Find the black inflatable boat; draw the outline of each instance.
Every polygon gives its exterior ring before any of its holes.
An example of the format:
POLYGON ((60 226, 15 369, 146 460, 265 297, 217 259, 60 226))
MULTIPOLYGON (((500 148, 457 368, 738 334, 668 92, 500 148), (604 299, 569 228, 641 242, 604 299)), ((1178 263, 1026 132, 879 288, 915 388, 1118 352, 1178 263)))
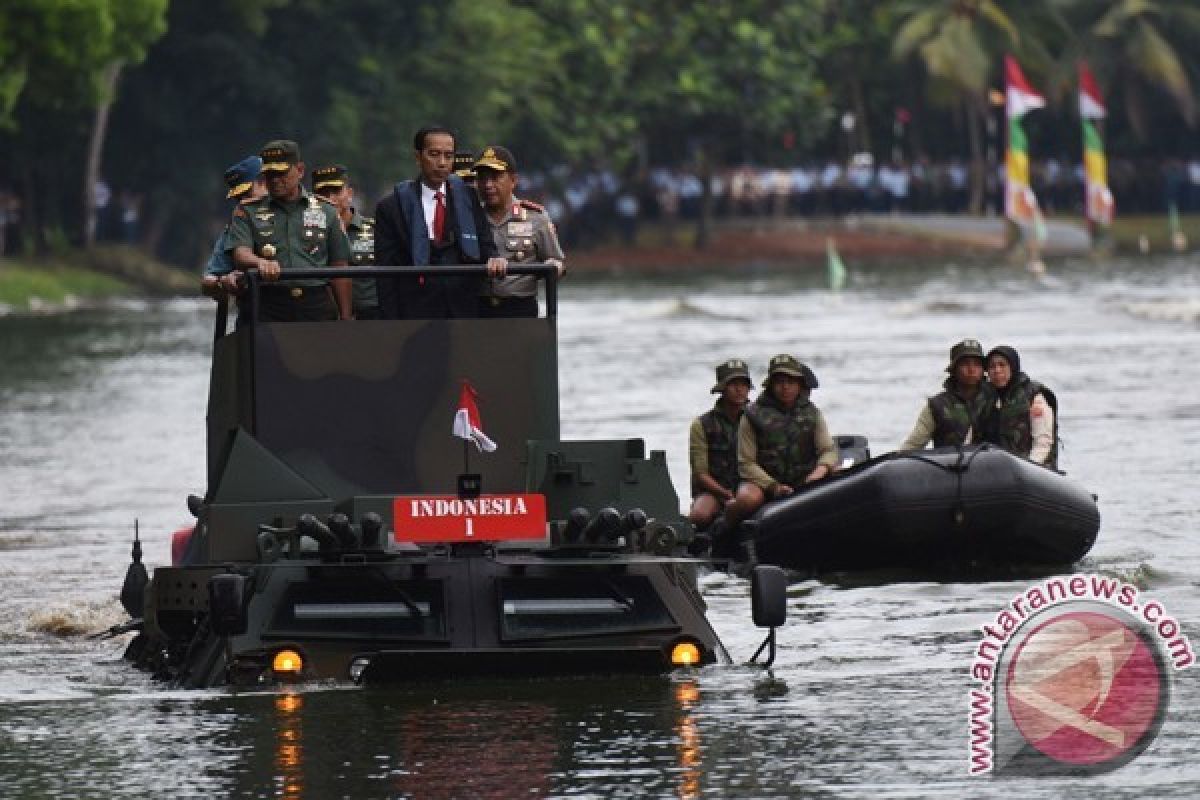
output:
MULTIPOLYGON (((1095 497, 1070 478, 990 445, 890 453, 865 461, 765 507, 749 522, 757 561, 812 573, 889 568, 938 569, 960 567, 1048 567, 1069 565, 1084 556, 1094 544, 1101 523, 1095 497)), ((862 437, 855 438, 862 452, 867 453, 862 437)))

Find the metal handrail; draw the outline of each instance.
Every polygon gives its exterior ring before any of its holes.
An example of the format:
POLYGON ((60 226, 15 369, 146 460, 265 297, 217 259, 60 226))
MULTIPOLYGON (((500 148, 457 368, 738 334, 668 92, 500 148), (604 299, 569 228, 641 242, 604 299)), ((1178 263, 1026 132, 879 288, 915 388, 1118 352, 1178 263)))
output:
MULTIPOLYGON (((438 277, 487 276, 486 266, 478 264, 462 265, 390 266, 311 268, 283 270, 279 281, 348 278, 411 277, 425 276, 438 277)), ((557 289, 558 269, 554 264, 537 263, 509 263, 506 275, 533 275, 546 283, 547 318, 557 317, 557 289)), ((260 288, 265 284, 256 269, 238 270, 243 273, 247 292, 241 296, 248 298, 245 310, 250 324, 256 322, 260 288)), ((228 323, 228 295, 217 298, 218 303, 214 334, 214 342, 226 334, 228 323)))

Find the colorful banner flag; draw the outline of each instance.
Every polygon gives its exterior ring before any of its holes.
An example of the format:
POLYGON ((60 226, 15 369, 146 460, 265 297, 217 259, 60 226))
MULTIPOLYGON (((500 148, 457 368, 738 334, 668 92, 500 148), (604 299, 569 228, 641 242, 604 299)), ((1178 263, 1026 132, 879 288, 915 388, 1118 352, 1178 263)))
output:
POLYGON ((1102 137, 1095 121, 1106 117, 1106 111, 1100 91, 1086 63, 1080 61, 1079 66, 1079 103, 1082 126, 1085 181, 1085 216, 1092 224, 1104 227, 1111 225, 1114 212, 1113 197, 1107 185, 1106 160, 1102 137))
POLYGON ((477 393, 468 381, 463 380, 458 407, 453 420, 453 434, 459 437, 474 443, 481 452, 491 452, 497 450, 497 445, 484 433, 476 402, 477 393))
POLYGON ((1016 61, 1010 56, 1005 56, 1006 98, 1006 113, 1008 124, 1008 143, 1005 160, 1006 170, 1005 215, 1020 226, 1034 226, 1035 231, 1041 231, 1041 217, 1036 198, 1030 186, 1028 144, 1020 119, 1030 111, 1044 107, 1045 98, 1030 87, 1016 61))

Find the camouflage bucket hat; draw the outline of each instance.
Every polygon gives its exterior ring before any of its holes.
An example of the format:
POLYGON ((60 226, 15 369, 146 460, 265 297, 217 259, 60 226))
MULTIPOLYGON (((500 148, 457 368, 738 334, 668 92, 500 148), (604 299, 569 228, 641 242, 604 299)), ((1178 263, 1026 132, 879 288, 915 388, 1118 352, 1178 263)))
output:
POLYGON ((772 376, 776 374, 784 374, 800 378, 808 389, 814 389, 818 387, 818 382, 814 372, 806 365, 790 354, 779 354, 771 358, 768 367, 768 373, 763 385, 764 388, 768 387, 772 376))
POLYGON ((983 347, 978 340, 972 339, 964 339, 952 347, 950 353, 950 362, 946 369, 947 372, 953 372, 958 361, 964 358, 978 358, 982 363, 985 359, 983 347))
POLYGON ((731 359, 715 367, 716 382, 710 392, 715 393, 722 393, 726 386, 733 380, 740 378, 745 380, 752 385, 747 365, 745 361, 738 359, 731 359))

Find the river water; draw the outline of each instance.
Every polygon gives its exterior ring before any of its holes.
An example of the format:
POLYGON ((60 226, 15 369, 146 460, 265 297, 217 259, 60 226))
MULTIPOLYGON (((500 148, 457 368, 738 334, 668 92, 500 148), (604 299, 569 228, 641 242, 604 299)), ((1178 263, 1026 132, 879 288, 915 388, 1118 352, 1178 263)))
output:
MULTIPOLYGON (((151 565, 168 562, 168 533, 186 522, 185 495, 203 490, 203 423, 212 310, 205 300, 126 304, 52 315, 0 317, 0 728, 0 795, 7 797, 599 797, 1116 797, 1194 797, 1200 794, 1200 670, 1177 672, 1162 732, 1146 752, 1115 772, 1091 778, 996 779, 967 777, 967 691, 980 630, 1029 580, 959 583, 852 581, 794 583, 774 669, 722 665, 668 678, 424 684, 385 690, 329 686, 288 693, 167 692, 119 661, 124 642, 86 637, 123 619, 117 599, 136 517, 151 565)), ((1200 491, 1200 404, 1190 380, 1200 354, 1200 266, 1193 258, 1055 264, 1043 280, 1002 265, 851 266, 850 286, 834 296, 816 271, 715 274, 664 278, 571 278, 562 295, 560 322, 563 433, 572 438, 644 436, 650 448, 666 450, 677 487, 685 487, 688 420, 711 402, 712 365, 733 355, 748 359, 757 380, 772 353, 792 351, 813 366, 822 384, 813 396, 836 431, 867 434, 877 454, 896 446, 942 378, 949 345, 966 336, 1019 348, 1026 371, 1056 389, 1061 406, 1062 467, 1100 497, 1100 539, 1079 570, 1117 575, 1157 599, 1200 645, 1200 491)), ((749 621, 748 584, 716 573, 702 579, 712 619, 736 660, 745 661, 761 637, 749 621)))

